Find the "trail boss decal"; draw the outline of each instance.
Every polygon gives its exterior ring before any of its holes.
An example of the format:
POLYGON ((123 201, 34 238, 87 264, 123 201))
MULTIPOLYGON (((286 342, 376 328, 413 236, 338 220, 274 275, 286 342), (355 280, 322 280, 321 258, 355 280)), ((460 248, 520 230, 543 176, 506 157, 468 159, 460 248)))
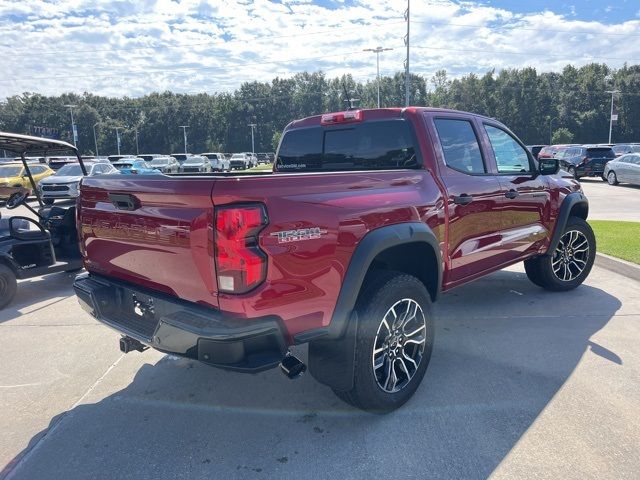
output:
POLYGON ((286 243, 305 240, 316 239, 320 238, 322 234, 327 234, 327 230, 316 227, 302 229, 274 232, 269 235, 274 236, 278 236, 278 243, 286 243))

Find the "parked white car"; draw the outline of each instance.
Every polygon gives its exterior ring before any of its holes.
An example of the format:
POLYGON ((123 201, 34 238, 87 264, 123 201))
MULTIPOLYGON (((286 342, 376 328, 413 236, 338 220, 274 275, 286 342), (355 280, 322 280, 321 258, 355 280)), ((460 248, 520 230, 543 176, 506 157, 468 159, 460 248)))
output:
POLYGON ((211 152, 201 153, 200 155, 209 159, 210 161, 212 171, 218 171, 222 172, 230 170, 230 162, 223 153, 211 152))
POLYGON ((233 154, 230 160, 230 169, 233 170, 235 169, 244 170, 251 167, 251 163, 250 159, 246 153, 237 153, 233 154))
MULTIPOLYGON (((73 199, 79 196, 79 183, 83 176, 81 168, 78 163, 64 165, 54 174, 40 181, 38 185, 38 189, 44 204, 49 205, 53 204, 56 199, 73 199)), ((107 162, 84 162, 88 175, 92 176, 106 174, 115 174, 119 172, 113 165, 107 162)))

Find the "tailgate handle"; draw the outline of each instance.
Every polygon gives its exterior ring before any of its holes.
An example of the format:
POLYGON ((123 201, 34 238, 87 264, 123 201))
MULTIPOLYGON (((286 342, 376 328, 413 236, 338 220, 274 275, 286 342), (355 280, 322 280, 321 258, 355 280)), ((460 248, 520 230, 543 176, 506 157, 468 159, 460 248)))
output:
POLYGON ((133 195, 125 194, 117 194, 109 193, 108 195, 111 202, 117 209, 131 211, 135 210, 139 207, 137 199, 133 195))

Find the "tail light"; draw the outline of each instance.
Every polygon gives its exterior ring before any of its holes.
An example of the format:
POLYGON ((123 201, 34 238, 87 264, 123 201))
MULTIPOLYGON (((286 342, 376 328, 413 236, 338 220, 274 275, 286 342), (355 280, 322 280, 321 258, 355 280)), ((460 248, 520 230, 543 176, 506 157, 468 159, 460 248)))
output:
POLYGON ((333 124, 346 123, 359 122, 363 120, 363 110, 354 110, 350 111, 326 114, 322 115, 321 120, 321 125, 329 125, 333 124))
POLYGON ((215 258, 218 286, 220 291, 228 293, 245 293, 262 283, 266 277, 267 258, 258 245, 258 234, 268 223, 268 218, 264 206, 260 204, 217 207, 216 212, 215 258))

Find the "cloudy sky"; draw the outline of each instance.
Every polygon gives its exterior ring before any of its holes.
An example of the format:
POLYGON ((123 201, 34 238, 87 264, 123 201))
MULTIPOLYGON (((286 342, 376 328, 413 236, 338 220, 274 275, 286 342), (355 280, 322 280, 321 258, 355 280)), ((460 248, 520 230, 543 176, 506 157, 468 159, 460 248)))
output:
MULTIPOLYGON (((118 96, 138 96, 152 91, 167 90, 192 93, 233 90, 244 81, 267 81, 276 76, 289 76, 297 72, 322 70, 332 77, 348 72, 361 81, 375 78, 375 55, 361 50, 381 46, 394 49, 381 55, 380 66, 383 75, 403 70, 406 0, 15 0, 0 0, 0 53, 4 61, 0 77, 0 98, 27 91, 52 95, 72 91, 118 96)), ((532 66, 542 71, 558 70, 568 63, 579 65, 594 61, 618 67, 625 63, 640 63, 640 0, 474 0, 411 0, 411 71, 430 77, 438 69, 444 68, 453 75, 512 67, 532 66)))

